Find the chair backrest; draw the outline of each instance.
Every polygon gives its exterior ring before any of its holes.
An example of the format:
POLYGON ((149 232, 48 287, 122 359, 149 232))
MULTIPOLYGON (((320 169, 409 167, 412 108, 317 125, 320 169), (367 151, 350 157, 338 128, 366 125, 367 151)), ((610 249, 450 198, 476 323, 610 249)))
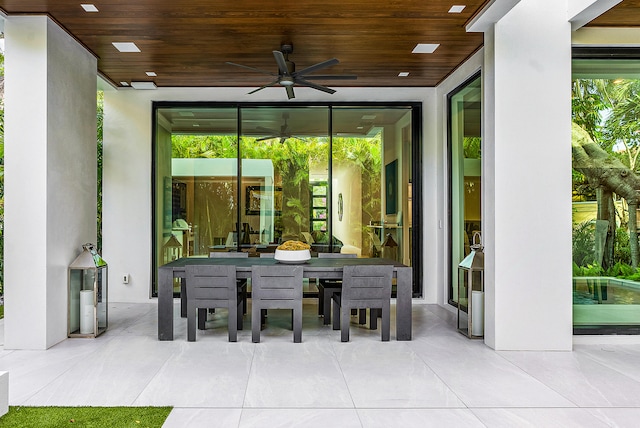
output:
POLYGON ((342 300, 355 300, 359 301, 368 300, 382 300, 391 298, 393 267, 392 265, 359 265, 355 266, 344 266, 343 271, 342 300))
POLYGON ((218 251, 214 251, 209 253, 209 257, 212 258, 246 258, 250 255, 246 252, 236 252, 218 251))
POLYGON ((258 253, 260 254, 259 257, 262 258, 273 258, 275 257, 275 253, 273 252, 269 253, 258 253))
POLYGON ((252 266, 252 273, 251 281, 252 289, 252 299, 285 300, 297 300, 302 298, 303 292, 303 270, 302 266, 285 265, 274 265, 272 266, 252 266))
POLYGON ((356 258, 358 254, 352 253, 327 253, 321 252, 319 253, 318 254, 318 258, 356 258))
POLYGON ((229 265, 189 265, 185 266, 186 278, 187 300, 227 300, 232 299, 237 295, 236 272, 235 266, 229 265))

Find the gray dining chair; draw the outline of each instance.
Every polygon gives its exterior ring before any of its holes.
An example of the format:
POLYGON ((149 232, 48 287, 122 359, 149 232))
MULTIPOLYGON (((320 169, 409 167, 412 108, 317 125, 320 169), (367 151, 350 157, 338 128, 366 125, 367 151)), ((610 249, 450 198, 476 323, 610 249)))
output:
POLYGON ((381 311, 382 320, 381 331, 382 341, 388 341, 390 337, 390 304, 392 285, 393 265, 359 265, 355 266, 344 266, 343 271, 343 280, 341 292, 332 294, 333 305, 333 330, 341 329, 341 342, 349 342, 350 309, 362 309, 370 308, 370 329, 377 329, 377 310, 381 311))
POLYGON ((273 258, 275 257, 275 253, 267 253, 261 252, 263 253, 259 253, 259 257, 262 258, 273 258))
MULTIPOLYGON (((209 258, 248 258, 250 253, 246 252, 223 251, 214 251, 209 253, 209 258)), ((238 287, 239 289, 243 290, 243 309, 242 313, 245 314, 247 313, 246 294, 247 279, 237 279, 238 287)), ((206 319, 206 314, 201 318, 199 314, 199 329, 204 329, 204 322, 206 319)), ((210 312, 215 312, 215 308, 210 308, 210 312)), ((206 308, 202 310, 206 312, 206 308)))
MULTIPOLYGON (((323 316, 324 325, 331 325, 331 303, 333 294, 340 291, 342 287, 342 281, 338 280, 319 279, 317 287, 318 287, 318 315, 323 316)), ((329 253, 322 253, 318 253, 318 258, 354 258, 358 256, 355 254, 329 253)))
POLYGON ((293 338, 295 343, 300 343, 302 335, 302 324, 303 270, 302 266, 280 265, 272 266, 253 266, 251 279, 252 289, 252 339, 253 343, 259 343, 262 325, 264 321, 263 311, 269 309, 292 309, 293 338))
POLYGON ((243 330, 243 316, 242 307, 246 298, 246 290, 239 289, 236 279, 236 268, 232 265, 187 265, 185 269, 186 275, 187 301, 187 341, 196 341, 196 310, 198 318, 206 316, 206 308, 228 308, 228 333, 230 342, 237 342, 237 330, 243 330))

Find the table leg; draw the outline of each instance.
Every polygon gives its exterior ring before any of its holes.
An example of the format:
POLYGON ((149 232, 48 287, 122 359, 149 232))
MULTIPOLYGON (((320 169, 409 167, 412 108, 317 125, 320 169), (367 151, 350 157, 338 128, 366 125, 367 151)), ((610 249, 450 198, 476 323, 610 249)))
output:
POLYGON ((173 271, 170 269, 158 269, 158 339, 162 341, 165 340, 173 340, 173 271))
POLYGON ((409 267, 397 269, 397 289, 396 312, 396 339, 406 341, 412 339, 412 269, 409 267))
POLYGON ((181 317, 186 319, 187 315, 187 311, 186 290, 186 278, 180 278, 180 295, 181 317))

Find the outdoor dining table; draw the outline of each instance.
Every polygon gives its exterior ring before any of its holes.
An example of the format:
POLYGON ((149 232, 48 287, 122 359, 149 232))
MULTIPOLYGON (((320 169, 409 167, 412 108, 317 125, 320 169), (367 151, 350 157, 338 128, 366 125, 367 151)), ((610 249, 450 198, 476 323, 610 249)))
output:
MULTIPOLYGON (((330 279, 342 280, 343 267, 347 265, 371 265, 390 264, 394 266, 394 276, 396 280, 396 340, 412 340, 412 268, 393 260, 380 258, 319 258, 313 257, 307 262, 300 264, 303 268, 303 276, 307 278, 330 279)), ((280 264, 274 258, 218 258, 194 257, 192 258, 181 258, 159 267, 158 272, 158 339, 162 341, 173 340, 173 303, 174 293, 173 278, 179 278, 185 282, 185 266, 190 264, 207 265, 235 265, 237 278, 251 278, 252 266, 280 264)), ((181 316, 186 317, 186 296, 181 292, 181 316)))

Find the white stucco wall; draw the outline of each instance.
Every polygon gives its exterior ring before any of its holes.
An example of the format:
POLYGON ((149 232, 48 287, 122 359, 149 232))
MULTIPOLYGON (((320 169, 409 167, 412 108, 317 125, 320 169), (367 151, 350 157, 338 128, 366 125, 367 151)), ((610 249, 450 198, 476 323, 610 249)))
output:
POLYGON ((5 349, 45 349, 67 338, 67 267, 80 252, 82 244, 96 240, 96 59, 47 17, 11 17, 5 24, 6 61, 5 132, 5 349))
MULTIPOLYGON (((109 264, 110 301, 139 302, 149 301, 151 277, 151 177, 152 101, 201 101, 222 102, 226 101, 259 102, 287 101, 282 88, 268 88, 252 95, 247 95, 248 88, 170 88, 148 91, 138 91, 131 89, 105 91, 103 198, 103 256, 109 264), (121 278, 124 273, 130 274, 130 284, 122 284, 121 278)), ((424 168, 423 181, 426 195, 430 197, 443 190, 437 189, 439 160, 434 159, 438 152, 434 122, 435 88, 340 88, 332 95, 306 88, 296 88, 296 100, 300 102, 328 101, 379 102, 397 101, 422 102, 424 118, 423 162, 424 168)), ((435 262, 436 246, 435 232, 432 227, 438 209, 431 202, 425 211, 424 260, 418 262, 423 264, 425 273, 424 282, 426 295, 430 296, 430 302, 435 303, 433 287, 437 287, 435 262)))
POLYGON ((492 33, 485 35, 486 62, 484 81, 485 128, 483 138, 483 222, 485 253, 485 343, 500 350, 570 350, 572 345, 571 248, 571 161, 570 142, 571 98, 571 27, 567 19, 567 2, 553 0, 522 0, 496 24, 492 33))

